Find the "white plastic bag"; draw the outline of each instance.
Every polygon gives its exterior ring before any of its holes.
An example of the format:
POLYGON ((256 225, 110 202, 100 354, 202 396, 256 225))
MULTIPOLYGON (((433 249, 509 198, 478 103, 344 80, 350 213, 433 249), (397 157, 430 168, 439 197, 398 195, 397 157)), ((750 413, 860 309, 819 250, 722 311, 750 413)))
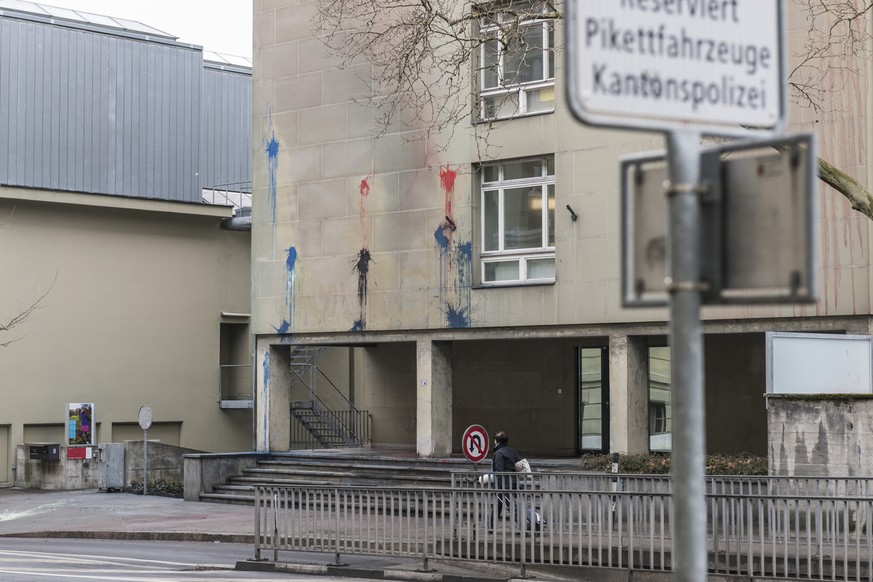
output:
POLYGON ((518 473, 532 473, 531 467, 527 459, 525 458, 518 461, 515 465, 515 471, 518 473))
POLYGON ((486 473, 479 476, 478 479, 480 485, 490 485, 494 480, 494 475, 491 473, 486 473))

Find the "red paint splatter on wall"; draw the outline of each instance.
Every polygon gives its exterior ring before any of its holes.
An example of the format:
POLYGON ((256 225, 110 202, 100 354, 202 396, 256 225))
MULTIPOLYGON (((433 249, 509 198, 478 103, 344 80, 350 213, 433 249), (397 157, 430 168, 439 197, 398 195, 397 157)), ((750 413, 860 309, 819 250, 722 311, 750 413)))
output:
POLYGON ((365 204, 370 192, 370 185, 369 183, 370 175, 361 180, 359 187, 360 200, 359 205, 359 213, 362 237, 363 248, 369 248, 369 235, 366 223, 366 209, 365 204))
POLYGON ((457 175, 457 172, 453 170, 448 166, 441 166, 439 173, 441 185, 444 191, 448 192, 453 191, 454 187, 454 183, 457 175))
POLYGON ((447 164, 446 166, 440 166, 439 175, 441 186, 445 194, 445 209, 447 217, 452 217, 452 198, 451 194, 453 193, 455 180, 457 176, 457 172, 451 169, 447 164))

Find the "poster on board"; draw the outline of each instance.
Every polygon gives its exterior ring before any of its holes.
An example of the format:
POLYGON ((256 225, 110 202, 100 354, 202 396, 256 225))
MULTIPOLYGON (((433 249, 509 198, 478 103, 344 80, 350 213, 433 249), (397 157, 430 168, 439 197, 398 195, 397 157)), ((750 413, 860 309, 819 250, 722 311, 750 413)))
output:
POLYGON ((67 442, 67 446, 83 446, 94 445, 93 429, 94 425, 94 407, 93 403, 68 403, 67 442))

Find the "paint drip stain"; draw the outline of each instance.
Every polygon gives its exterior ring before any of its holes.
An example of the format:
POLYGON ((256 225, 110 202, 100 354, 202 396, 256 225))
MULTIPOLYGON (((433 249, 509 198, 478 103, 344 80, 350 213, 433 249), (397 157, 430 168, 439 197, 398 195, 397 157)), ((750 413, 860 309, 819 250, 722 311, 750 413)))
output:
POLYGON ((363 247, 356 256, 353 272, 357 274, 357 290, 358 300, 360 307, 360 318, 353 323, 352 331, 363 331, 366 327, 366 309, 368 289, 368 284, 369 268, 372 258, 369 249, 363 247))
POLYGON ((296 264, 298 257, 296 247, 291 246, 285 251, 287 255, 285 263, 285 306, 288 313, 288 319, 284 319, 279 327, 273 327, 279 334, 288 334, 291 330, 291 322, 293 321, 294 301, 294 294, 296 283, 296 264))
POLYGON ((261 396, 263 414, 261 420, 262 427, 260 431, 263 436, 261 444, 263 450, 268 450, 269 433, 269 416, 270 412, 269 401, 271 371, 270 364, 270 350, 266 351, 262 364, 263 384, 263 389, 261 396))
POLYGON ((268 189, 269 204, 271 211, 271 223, 275 224, 276 217, 277 179, 278 158, 280 147, 280 143, 276 136, 275 132, 272 125, 272 117, 269 104, 267 105, 268 113, 267 119, 269 138, 265 140, 265 145, 264 149, 267 159, 268 189))
POLYGON ((434 232, 434 239, 439 250, 439 295, 441 308, 446 318, 447 328, 465 328, 471 326, 472 252, 472 245, 470 241, 455 241, 454 237, 458 226, 452 212, 454 189, 457 172, 447 165, 440 166, 439 173, 440 186, 444 193, 445 221, 440 224, 434 232))

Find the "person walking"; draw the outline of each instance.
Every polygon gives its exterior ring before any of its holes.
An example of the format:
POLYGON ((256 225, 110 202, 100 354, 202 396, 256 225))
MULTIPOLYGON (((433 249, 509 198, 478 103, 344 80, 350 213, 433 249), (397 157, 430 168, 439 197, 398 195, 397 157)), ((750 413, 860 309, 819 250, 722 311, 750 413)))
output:
MULTIPOLYGON (((498 492, 496 496, 497 500, 496 515, 499 520, 502 516, 504 507, 509 510, 517 511, 511 491, 517 489, 517 482, 515 465, 520 459, 518 453, 508 445, 509 437, 504 431, 498 431, 494 438, 494 452, 492 458, 492 473, 494 477, 494 486, 498 492)), ((494 522, 493 518, 494 512, 492 512, 489 529, 493 529, 494 522)))

